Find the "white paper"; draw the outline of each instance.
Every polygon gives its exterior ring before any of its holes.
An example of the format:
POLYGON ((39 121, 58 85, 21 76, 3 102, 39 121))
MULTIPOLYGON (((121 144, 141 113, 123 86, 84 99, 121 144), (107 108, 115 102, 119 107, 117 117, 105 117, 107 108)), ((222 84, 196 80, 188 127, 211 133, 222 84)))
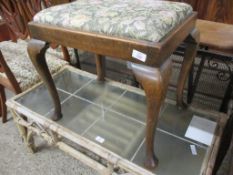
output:
POLYGON ((199 117, 194 115, 186 131, 185 136, 186 137, 199 142, 207 145, 210 146, 212 142, 213 136, 214 138, 214 133, 217 125, 216 122, 203 118, 199 117))
POLYGON ((143 62, 147 61, 146 60, 147 56, 146 54, 136 50, 133 50, 132 55, 132 57, 137 59, 143 62))
POLYGON ((96 136, 95 140, 100 143, 104 143, 105 139, 99 136, 96 136))
POLYGON ((197 155, 197 150, 195 145, 190 145, 190 147, 192 155, 197 155))

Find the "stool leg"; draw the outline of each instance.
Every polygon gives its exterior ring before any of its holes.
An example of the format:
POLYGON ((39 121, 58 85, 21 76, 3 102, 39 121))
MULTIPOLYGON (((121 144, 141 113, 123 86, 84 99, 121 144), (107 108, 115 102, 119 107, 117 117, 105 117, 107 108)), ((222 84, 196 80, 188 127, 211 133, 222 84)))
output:
POLYGON ((147 109, 146 142, 146 155, 145 166, 149 169, 155 169, 158 163, 158 160, 154 154, 154 141, 155 129, 157 125, 160 109, 164 101, 168 86, 168 84, 171 74, 172 67, 171 60, 169 59, 159 68, 154 68, 132 63, 131 66, 133 72, 135 76, 137 81, 141 84, 145 91, 147 102, 147 109))
POLYGON ((177 106, 185 108, 187 105, 184 103, 183 98, 183 91, 185 84, 187 78, 190 70, 195 59, 198 46, 199 42, 199 33, 197 30, 193 30, 191 34, 188 37, 186 41, 187 47, 185 51, 184 58, 181 69, 178 81, 177 88, 177 94, 176 92, 177 98, 177 106))
POLYGON ((46 50, 48 49, 49 45, 42 41, 31 39, 28 45, 28 53, 31 60, 34 66, 39 74, 45 85, 48 89, 51 96, 54 104, 55 106, 55 111, 52 117, 52 120, 58 120, 62 117, 60 100, 53 80, 48 68, 45 57, 46 50))
POLYGON ((69 52, 67 48, 63 46, 61 46, 62 52, 64 57, 64 61, 65 60, 70 63, 71 62, 69 52))
POLYGON ((105 79, 105 57, 101 55, 96 54, 95 57, 96 61, 96 65, 98 80, 100 81, 104 81, 105 79))
POLYGON ((76 59, 75 62, 76 60, 75 67, 76 67, 80 69, 81 69, 81 65, 79 56, 78 49, 74 49, 75 59, 76 59))

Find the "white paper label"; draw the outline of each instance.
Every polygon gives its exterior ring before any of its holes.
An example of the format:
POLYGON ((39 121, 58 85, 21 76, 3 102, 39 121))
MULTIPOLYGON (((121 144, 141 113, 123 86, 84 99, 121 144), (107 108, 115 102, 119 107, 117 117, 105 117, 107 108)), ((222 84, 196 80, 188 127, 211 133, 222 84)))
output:
POLYGON ((190 145, 191 150, 192 154, 193 155, 197 155, 197 153, 196 146, 194 145, 190 145))
POLYGON ((98 135, 95 139, 96 141, 100 143, 104 143, 105 139, 99 136, 98 135))
POLYGON ((214 137, 214 133, 217 125, 216 122, 203 118, 199 117, 194 115, 191 121, 185 134, 185 138, 186 137, 199 142, 205 144, 209 146, 211 145, 213 137, 214 137))
POLYGON ((132 57, 141 61, 144 62, 146 61, 147 55, 139 51, 135 50, 133 50, 132 55, 132 57))

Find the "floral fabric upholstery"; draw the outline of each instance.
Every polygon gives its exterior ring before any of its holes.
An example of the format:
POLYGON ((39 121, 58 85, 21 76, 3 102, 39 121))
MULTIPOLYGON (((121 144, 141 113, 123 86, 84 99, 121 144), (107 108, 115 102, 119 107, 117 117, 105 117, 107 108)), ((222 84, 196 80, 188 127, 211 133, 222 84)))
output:
MULTIPOLYGON (((40 78, 30 60, 27 53, 27 42, 23 40, 19 40, 17 43, 12 43, 14 42, 8 41, 0 42, 0 49, 4 57, 6 62, 14 75, 20 86, 23 91, 29 88, 34 85, 40 81, 40 78)), ((58 58, 54 51, 51 51, 54 49, 48 49, 47 53, 46 54, 46 58, 50 71, 52 74, 58 71, 59 70, 68 63, 67 62, 63 60, 58 58)), ((0 77, 6 77, 5 73, 0 73, 0 77)), ((60 57, 61 58, 62 58, 62 52, 60 57)))
POLYGON ((44 24, 48 24, 78 30, 103 34, 117 37, 121 37, 155 42, 159 42, 163 38, 175 27, 181 23, 188 16, 192 13, 192 7, 189 5, 184 3, 163 1, 151 0, 78 0, 72 3, 55 6, 43 10, 34 16, 34 22, 44 24))

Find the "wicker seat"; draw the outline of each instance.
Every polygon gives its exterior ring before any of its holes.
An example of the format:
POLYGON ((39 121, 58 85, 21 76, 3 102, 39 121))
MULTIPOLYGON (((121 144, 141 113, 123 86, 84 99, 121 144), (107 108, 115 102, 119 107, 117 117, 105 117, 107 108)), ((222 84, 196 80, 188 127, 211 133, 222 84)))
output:
MULTIPOLYGON (((1 108, 2 118, 3 122, 6 122, 6 110, 5 99, 6 101, 4 89, 5 87, 11 90, 17 94, 28 89, 37 83, 40 82, 40 78, 33 66, 28 56, 27 51, 27 42, 23 40, 19 40, 16 44, 10 41, 5 41, 0 43, 0 51, 1 49, 0 55, 1 65, 5 71, 1 71, 0 76, 1 104, 1 108)), ((52 49, 47 50, 46 58, 48 63, 49 69, 52 74, 57 72, 63 67, 68 64, 68 62, 58 58, 58 54, 62 59, 62 52, 57 53, 52 49)))

